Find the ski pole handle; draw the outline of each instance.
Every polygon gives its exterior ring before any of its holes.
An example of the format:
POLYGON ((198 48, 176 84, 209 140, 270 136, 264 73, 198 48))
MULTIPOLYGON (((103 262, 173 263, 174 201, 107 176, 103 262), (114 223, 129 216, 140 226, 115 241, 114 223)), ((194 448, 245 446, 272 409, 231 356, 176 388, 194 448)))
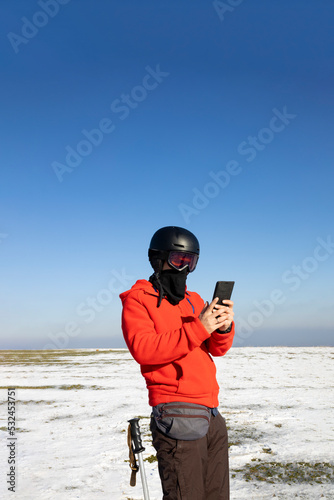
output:
POLYGON ((131 436, 133 443, 134 447, 133 452, 136 454, 143 452, 145 449, 142 444, 140 431, 139 422, 139 418, 134 418, 127 421, 130 423, 131 431, 131 436))

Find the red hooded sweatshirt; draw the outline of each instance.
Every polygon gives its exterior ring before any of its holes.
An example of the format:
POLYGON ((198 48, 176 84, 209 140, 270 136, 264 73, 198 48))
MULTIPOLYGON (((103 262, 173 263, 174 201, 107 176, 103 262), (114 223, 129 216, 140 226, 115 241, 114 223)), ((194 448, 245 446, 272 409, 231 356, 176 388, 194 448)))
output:
POLYGON ((164 298, 158 309, 158 293, 150 282, 143 280, 138 280, 129 290, 119 295, 123 303, 122 326, 124 338, 131 354, 140 365, 149 393, 149 403, 152 407, 158 404, 176 401, 198 403, 212 408, 218 406, 218 398, 219 388, 216 378, 216 367, 210 355, 217 356, 222 356, 229 350, 232 345, 234 334, 234 322, 230 333, 221 334, 216 331, 210 335, 204 327, 198 318, 204 306, 204 300, 196 293, 186 291, 185 298, 176 305, 172 305, 164 298))

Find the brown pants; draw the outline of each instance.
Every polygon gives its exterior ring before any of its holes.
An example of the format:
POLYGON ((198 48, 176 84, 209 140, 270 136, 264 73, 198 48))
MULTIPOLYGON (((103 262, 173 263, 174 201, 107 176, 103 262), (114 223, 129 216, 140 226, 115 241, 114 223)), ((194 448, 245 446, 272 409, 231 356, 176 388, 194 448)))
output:
POLYGON ((153 441, 153 445, 157 452, 158 466, 163 492, 163 500, 229 500, 229 475, 228 452, 228 439, 226 426, 224 418, 218 412, 217 416, 211 416, 209 431, 205 437, 192 441, 176 440, 168 437, 158 430, 153 417, 151 419, 151 429, 153 441))

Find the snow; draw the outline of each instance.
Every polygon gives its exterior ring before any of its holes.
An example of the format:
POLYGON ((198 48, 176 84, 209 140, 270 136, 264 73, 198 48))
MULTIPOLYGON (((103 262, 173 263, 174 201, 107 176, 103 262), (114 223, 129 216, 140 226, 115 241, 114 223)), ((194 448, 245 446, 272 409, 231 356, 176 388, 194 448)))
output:
MULTIPOLYGON (((26 500, 109 499, 114 500, 143 499, 141 480, 138 472, 136 487, 131 487, 126 433, 129 419, 139 415, 144 447, 144 459, 155 454, 148 429, 150 412, 145 384, 138 366, 127 350, 80 349, 48 351, 1 351, 0 430, 0 499, 15 498, 26 500), (7 387, 16 387, 16 494, 7 490, 8 457, 7 404, 7 387)), ((333 484, 324 481, 295 483, 246 480, 243 473, 238 471, 248 463, 285 462, 334 462, 333 373, 334 349, 329 347, 298 348, 286 347, 233 348, 222 358, 214 358, 220 390, 220 410, 229 427, 231 488, 231 500, 282 498, 301 498, 305 499, 334 498, 333 484)), ((144 462, 151 500, 157 500, 162 498, 157 462, 144 462)))

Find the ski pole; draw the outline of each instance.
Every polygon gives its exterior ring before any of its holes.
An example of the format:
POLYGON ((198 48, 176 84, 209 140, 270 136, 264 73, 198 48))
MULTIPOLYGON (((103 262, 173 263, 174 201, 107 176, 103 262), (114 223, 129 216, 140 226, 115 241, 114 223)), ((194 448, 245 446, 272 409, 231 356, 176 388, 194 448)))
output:
POLYGON ((143 489, 144 496, 144 500, 149 500, 149 494, 146 477, 144 468, 144 464, 143 460, 142 453, 145 449, 142 444, 139 423, 139 418, 133 418, 128 421, 130 425, 133 453, 137 455, 139 463, 139 467, 143 489))

